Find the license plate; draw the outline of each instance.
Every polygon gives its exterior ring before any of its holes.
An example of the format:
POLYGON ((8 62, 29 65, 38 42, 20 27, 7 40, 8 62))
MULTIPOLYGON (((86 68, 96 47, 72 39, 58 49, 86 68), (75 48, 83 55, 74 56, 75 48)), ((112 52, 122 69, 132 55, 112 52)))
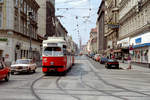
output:
POLYGON ((16 71, 23 71, 20 69, 16 69, 16 71))
POLYGON ((112 67, 117 67, 114 65, 112 65, 112 67))

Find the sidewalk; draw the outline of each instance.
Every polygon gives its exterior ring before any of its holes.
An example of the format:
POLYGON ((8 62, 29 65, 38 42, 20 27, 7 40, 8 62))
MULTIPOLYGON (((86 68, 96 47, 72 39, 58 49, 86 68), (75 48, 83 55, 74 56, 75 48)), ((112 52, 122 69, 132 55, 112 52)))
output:
MULTIPOLYGON (((129 69, 129 70, 135 70, 144 71, 150 71, 150 68, 141 66, 140 65, 132 64, 130 65, 132 66, 131 69, 129 69)), ((127 68, 128 68, 128 63, 127 62, 121 63, 123 62, 119 62, 120 66, 119 64, 120 68, 126 69, 127 71, 128 69, 127 68)))

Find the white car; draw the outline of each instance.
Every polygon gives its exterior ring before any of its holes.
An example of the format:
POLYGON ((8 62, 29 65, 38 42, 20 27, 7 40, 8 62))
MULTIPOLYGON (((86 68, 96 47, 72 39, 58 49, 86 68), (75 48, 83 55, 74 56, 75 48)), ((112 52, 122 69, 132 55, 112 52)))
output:
POLYGON ((37 66, 36 63, 32 63, 34 62, 30 59, 18 59, 15 63, 11 65, 11 74, 14 74, 16 72, 31 72, 31 71, 35 73, 36 71, 37 66))

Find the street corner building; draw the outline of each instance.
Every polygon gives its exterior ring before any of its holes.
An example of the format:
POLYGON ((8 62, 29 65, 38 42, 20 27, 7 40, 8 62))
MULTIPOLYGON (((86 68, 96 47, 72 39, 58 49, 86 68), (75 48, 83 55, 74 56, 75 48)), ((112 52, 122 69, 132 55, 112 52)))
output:
POLYGON ((133 62, 144 63, 149 63, 150 65, 150 0, 121 0, 119 10, 119 21, 120 25, 119 30, 119 35, 118 46, 120 43, 121 48, 123 48, 128 47, 129 51, 129 52, 132 56, 132 60, 133 62), (132 49, 130 49, 130 46, 132 46, 132 49))
POLYGON ((11 62, 21 58, 28 58, 30 54, 29 55, 30 51, 32 53, 32 57, 38 58, 39 57, 40 59, 41 44, 42 40, 40 36, 37 33, 38 26, 37 25, 37 12, 40 7, 39 6, 35 0, 0 0, 0 57, 5 57, 5 60, 11 62))

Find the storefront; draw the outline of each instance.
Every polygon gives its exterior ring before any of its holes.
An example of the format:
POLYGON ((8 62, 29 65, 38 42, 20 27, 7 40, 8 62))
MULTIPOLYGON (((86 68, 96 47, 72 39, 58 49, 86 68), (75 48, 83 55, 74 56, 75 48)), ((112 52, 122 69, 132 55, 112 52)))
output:
MULTIPOLYGON (((6 62, 12 62, 18 59, 25 58, 29 58, 29 50, 30 46, 29 48, 30 45, 28 41, 29 41, 28 39, 24 38, 19 39, 17 38, 16 38, 0 37, 0 57, 4 57, 6 62)), ((41 52, 40 45, 41 43, 37 41, 32 41, 32 57, 36 58, 40 58, 40 50, 41 52)))
POLYGON ((116 59, 122 60, 126 60, 129 54, 129 47, 130 41, 129 37, 124 39, 123 39, 117 42, 118 48, 117 50, 114 50, 114 52, 116 59))
POLYGON ((131 38, 130 42, 130 46, 131 44, 133 48, 133 51, 129 53, 132 55, 132 60, 133 62, 144 63, 150 63, 150 32, 144 34, 131 38))

